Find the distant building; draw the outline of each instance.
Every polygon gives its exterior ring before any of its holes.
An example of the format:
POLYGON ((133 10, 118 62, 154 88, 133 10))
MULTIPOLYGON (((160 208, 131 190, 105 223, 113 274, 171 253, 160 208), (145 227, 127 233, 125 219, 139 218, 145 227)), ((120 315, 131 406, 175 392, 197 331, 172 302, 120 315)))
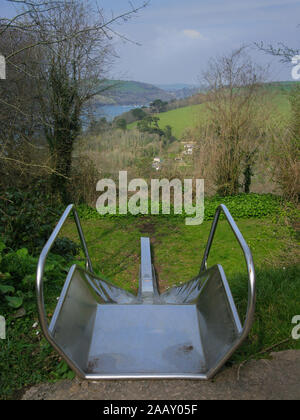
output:
POLYGON ((182 142, 182 143, 184 147, 184 149, 183 154, 186 155, 192 155, 196 146, 196 143, 194 142, 182 142))
POLYGON ((161 168, 161 159, 157 157, 155 159, 154 157, 152 164, 152 168, 156 170, 157 171, 159 171, 161 168))

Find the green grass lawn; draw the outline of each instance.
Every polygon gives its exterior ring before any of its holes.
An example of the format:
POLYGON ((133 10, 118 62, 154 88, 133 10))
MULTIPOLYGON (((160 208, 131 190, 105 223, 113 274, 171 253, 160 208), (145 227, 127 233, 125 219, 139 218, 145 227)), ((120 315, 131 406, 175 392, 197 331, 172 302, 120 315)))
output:
MULTIPOLYGON (((189 280, 198 272, 211 226, 211 222, 206 222, 198 226, 186 226, 184 220, 168 219, 152 216, 136 218, 131 218, 129 224, 126 219, 111 219, 107 218, 83 221, 82 224, 91 258, 96 271, 118 285, 132 292, 137 292, 140 257, 140 236, 151 237, 153 259, 162 289, 189 280)), ((285 241, 290 233, 284 228, 272 223, 268 220, 249 219, 251 220, 240 220, 238 225, 251 249, 257 268, 264 267, 266 263, 272 264, 278 262, 285 241)), ((230 276, 245 272, 245 266, 242 252, 227 222, 220 220, 210 257, 210 265, 222 264, 226 274, 230 276)), ((75 241, 77 238, 76 228, 70 222, 65 228, 63 233, 75 241)))

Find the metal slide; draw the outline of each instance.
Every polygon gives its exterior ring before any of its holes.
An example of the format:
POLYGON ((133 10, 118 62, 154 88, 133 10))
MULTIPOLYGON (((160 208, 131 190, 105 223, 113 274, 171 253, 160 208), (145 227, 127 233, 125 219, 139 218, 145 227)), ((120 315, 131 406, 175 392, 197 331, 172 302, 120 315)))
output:
POLYGON ((189 282, 179 287, 174 287, 163 294, 159 292, 151 259, 150 242, 148 238, 141 238, 141 260, 138 296, 131 294, 103 280, 94 274, 87 247, 76 210, 71 204, 66 210, 41 253, 37 269, 37 295, 40 324, 45 337, 76 373, 82 378, 90 380, 152 378, 210 379, 232 355, 249 333, 253 319, 255 307, 255 273, 251 252, 227 208, 223 204, 218 208, 212 226, 199 275, 189 282), (72 211, 86 258, 86 270, 75 265, 71 267, 67 277, 54 314, 49 327, 45 310, 43 290, 43 273, 47 256, 64 223, 72 211), (221 212, 223 212, 235 235, 244 253, 249 279, 248 307, 244 325, 241 324, 222 265, 207 268, 207 261, 221 212))

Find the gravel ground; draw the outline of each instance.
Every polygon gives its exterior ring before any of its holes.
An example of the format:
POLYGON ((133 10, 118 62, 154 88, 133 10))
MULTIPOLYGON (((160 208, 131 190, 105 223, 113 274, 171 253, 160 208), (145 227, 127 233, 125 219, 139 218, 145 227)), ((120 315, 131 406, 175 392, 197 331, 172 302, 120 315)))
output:
POLYGON ((63 381, 53 384, 42 384, 25 391, 22 400, 259 400, 300 400, 300 351, 291 350, 271 354, 272 360, 251 361, 240 367, 225 368, 211 381, 170 380, 112 381, 88 382, 77 378, 71 381, 63 381))

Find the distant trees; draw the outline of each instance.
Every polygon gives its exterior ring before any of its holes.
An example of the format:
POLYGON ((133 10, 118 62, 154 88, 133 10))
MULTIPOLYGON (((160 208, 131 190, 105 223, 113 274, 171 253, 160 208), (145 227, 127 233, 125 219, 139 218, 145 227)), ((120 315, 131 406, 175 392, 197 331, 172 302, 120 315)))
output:
POLYGON ((141 120, 146 117, 147 113, 141 108, 135 108, 131 110, 131 113, 135 119, 137 121, 141 120))
POLYGON ((160 128, 158 123, 160 119, 159 117, 148 115, 142 120, 137 123, 137 127, 140 132, 146 132, 154 134, 159 134, 157 135, 162 136, 164 135, 164 131, 160 128))
POLYGON ((163 129, 159 127, 159 124, 160 118, 156 116, 148 115, 142 120, 137 123, 137 129, 142 133, 144 133, 157 134, 162 142, 162 146, 166 147, 175 140, 176 140, 173 135, 172 132, 172 128, 169 124, 163 129))
POLYGON ((105 117, 103 117, 97 120, 93 118, 90 122, 88 128, 88 132, 94 135, 96 135, 100 133, 102 133, 110 129, 112 125, 112 123, 108 121, 107 120, 105 117))
POLYGON ((166 108, 168 104, 168 102, 163 101, 159 99, 157 99, 151 103, 150 102, 150 106, 151 112, 156 113, 160 113, 166 111, 166 108))
POLYGON ((116 127, 117 128, 121 129, 125 131, 127 128, 127 124, 126 119, 122 118, 118 118, 115 123, 116 127))

